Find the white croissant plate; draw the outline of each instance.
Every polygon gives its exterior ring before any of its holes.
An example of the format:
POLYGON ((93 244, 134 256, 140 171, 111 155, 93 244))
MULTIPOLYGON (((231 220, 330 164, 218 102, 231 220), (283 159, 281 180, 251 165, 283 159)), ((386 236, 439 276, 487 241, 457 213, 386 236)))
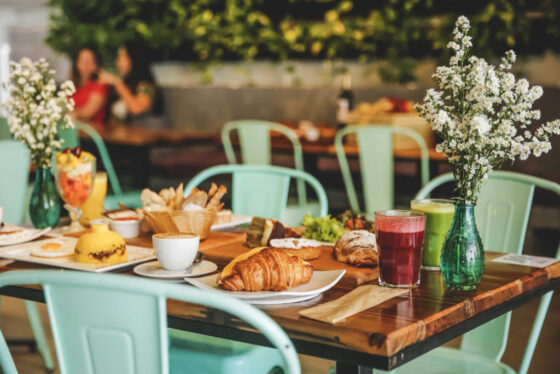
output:
POLYGON ((318 294, 311 294, 313 295, 299 296, 290 296, 270 298, 258 299, 245 299, 242 301, 255 305, 275 305, 293 303, 306 301, 314 298, 320 295, 318 294))
POLYGON ((329 271, 314 271, 312 278, 308 283, 297 286, 285 291, 261 291, 257 292, 239 291, 227 291, 220 288, 217 283, 217 275, 215 274, 198 278, 184 278, 187 282, 201 289, 208 289, 221 292, 225 294, 246 300, 257 299, 261 300, 265 299, 284 298, 288 296, 302 298, 308 296, 315 296, 326 291, 334 286, 342 277, 347 270, 331 270, 329 271))

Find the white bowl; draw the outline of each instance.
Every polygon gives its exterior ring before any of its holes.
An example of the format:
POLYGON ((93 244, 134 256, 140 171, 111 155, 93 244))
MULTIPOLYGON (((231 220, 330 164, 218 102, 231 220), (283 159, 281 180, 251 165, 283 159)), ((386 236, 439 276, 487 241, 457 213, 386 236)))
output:
POLYGON ((140 227, 140 220, 137 216, 135 219, 127 220, 122 220, 122 218, 127 217, 135 217, 132 215, 121 217, 116 217, 110 220, 109 224, 111 230, 116 232, 124 238, 126 239, 130 238, 134 238, 139 235, 140 227))

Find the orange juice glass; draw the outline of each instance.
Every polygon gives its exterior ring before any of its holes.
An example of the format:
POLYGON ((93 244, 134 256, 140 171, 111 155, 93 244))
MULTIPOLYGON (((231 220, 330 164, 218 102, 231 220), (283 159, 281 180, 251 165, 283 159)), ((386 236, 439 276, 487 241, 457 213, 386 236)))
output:
POLYGON ((104 210, 104 202, 107 192, 107 174, 104 172, 96 173, 92 190, 86 201, 81 205, 82 215, 80 223, 84 225, 88 225, 90 220, 102 218, 102 213, 104 210))

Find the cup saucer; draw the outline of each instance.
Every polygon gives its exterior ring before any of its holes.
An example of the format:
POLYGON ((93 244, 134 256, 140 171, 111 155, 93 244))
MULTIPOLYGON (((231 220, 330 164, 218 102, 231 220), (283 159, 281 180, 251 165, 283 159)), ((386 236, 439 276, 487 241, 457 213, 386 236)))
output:
POLYGON ((184 270, 178 271, 170 271, 163 269, 159 261, 155 260, 150 262, 144 263, 136 266, 133 270, 137 275, 139 275, 151 278, 175 280, 182 279, 189 277, 196 277, 212 273, 218 269, 217 265, 210 261, 204 260, 184 270))

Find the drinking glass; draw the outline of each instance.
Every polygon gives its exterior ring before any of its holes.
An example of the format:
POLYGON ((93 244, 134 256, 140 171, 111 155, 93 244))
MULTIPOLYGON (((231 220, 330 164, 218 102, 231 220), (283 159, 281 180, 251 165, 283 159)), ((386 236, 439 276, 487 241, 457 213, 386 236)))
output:
POLYGON ((442 247, 452 222, 455 210, 454 200, 445 199, 422 199, 411 201, 411 209, 422 212, 426 214, 426 221, 424 241, 424 247, 422 255, 422 268, 426 270, 436 271, 440 271, 440 260, 442 247))
POLYGON ((377 245, 379 253, 379 282, 383 286, 402 288, 409 288, 417 286, 420 281, 420 267, 424 240, 425 222, 425 213, 409 210, 386 210, 375 212, 375 229, 377 245))
POLYGON ((77 230, 81 227, 78 221, 81 215, 81 211, 80 207, 87 199, 92 189, 95 176, 96 166, 96 161, 94 156, 86 152, 81 153, 77 156, 70 152, 57 153, 54 170, 57 188, 61 197, 65 202, 64 207, 70 212, 71 221, 70 230, 77 230))
POLYGON ((83 225, 89 225, 91 220, 103 218, 104 202, 107 192, 107 174, 104 172, 98 172, 95 176, 92 190, 87 199, 81 206, 82 216, 79 222, 83 225))

